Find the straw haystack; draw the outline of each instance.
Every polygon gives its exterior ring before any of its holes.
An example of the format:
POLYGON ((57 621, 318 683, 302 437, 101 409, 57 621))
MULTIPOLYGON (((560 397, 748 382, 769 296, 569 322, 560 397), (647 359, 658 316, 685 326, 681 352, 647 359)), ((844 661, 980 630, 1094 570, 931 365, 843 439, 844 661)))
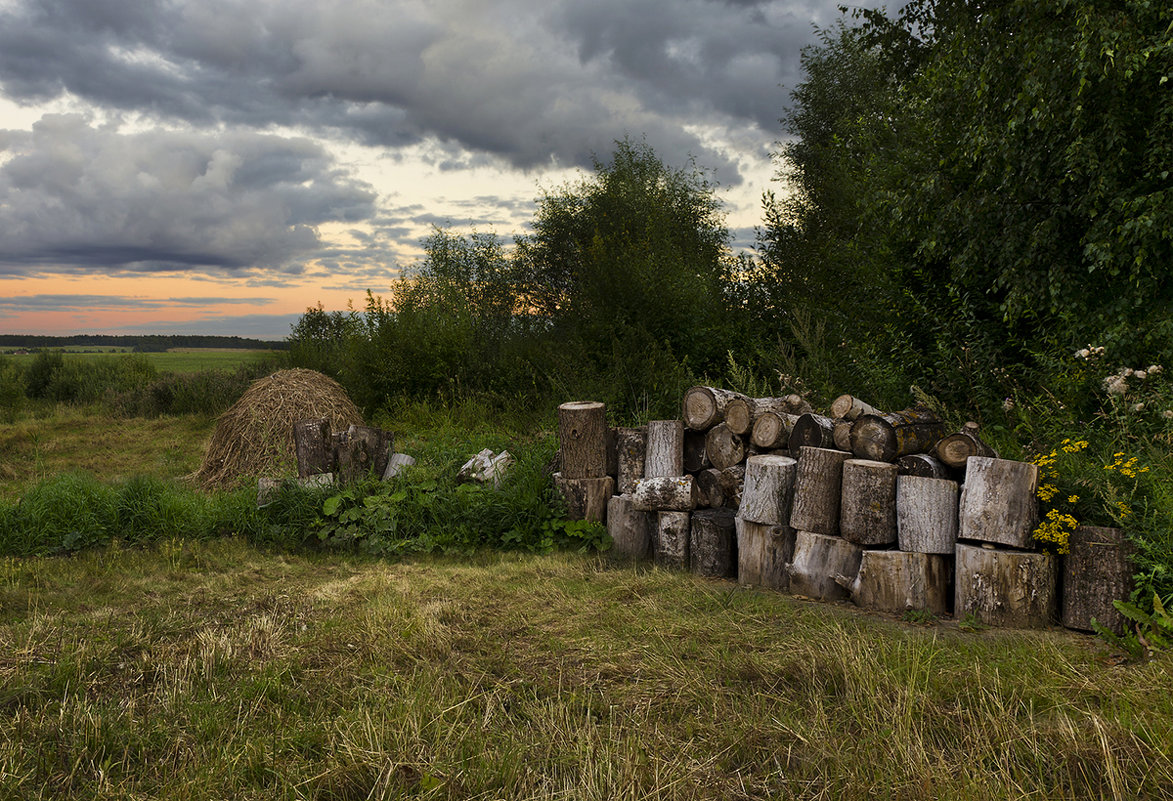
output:
POLYGON ((362 414, 336 381, 318 372, 305 369, 291 369, 279 371, 252 383, 237 402, 219 418, 200 469, 190 477, 204 487, 219 488, 237 485, 260 476, 295 476, 297 472, 292 430, 294 423, 305 419, 328 418, 332 431, 345 430, 351 425, 363 425, 362 414))

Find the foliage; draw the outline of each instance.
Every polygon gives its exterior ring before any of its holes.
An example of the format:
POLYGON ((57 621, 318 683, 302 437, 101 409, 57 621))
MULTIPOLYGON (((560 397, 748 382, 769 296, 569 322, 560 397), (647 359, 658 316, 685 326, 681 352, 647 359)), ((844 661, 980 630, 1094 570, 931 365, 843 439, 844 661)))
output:
POLYGON ((18 364, 4 356, 0 356, 0 418, 8 422, 13 422, 25 405, 25 396, 26 392, 24 372, 18 364))
POLYGON ((1154 592, 1151 602, 1151 611, 1131 602, 1118 600, 1113 602, 1116 609, 1132 622, 1132 627, 1119 635, 1093 621, 1092 627, 1100 637, 1123 650, 1136 660, 1151 658, 1157 653, 1173 651, 1173 595, 1164 601, 1154 592))

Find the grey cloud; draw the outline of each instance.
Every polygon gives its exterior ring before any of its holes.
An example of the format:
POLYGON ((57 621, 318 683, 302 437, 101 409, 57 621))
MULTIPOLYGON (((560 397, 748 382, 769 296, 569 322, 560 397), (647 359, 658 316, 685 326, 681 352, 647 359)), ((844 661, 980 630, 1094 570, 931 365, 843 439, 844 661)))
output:
POLYGON ((191 307, 196 308, 225 305, 253 305, 271 303, 273 299, 261 298, 202 297, 188 297, 165 299, 110 295, 93 295, 42 294, 28 296, 0 297, 0 311, 60 311, 75 310, 92 311, 160 309, 178 307, 191 307))
POLYGON ((85 333, 112 334, 205 334, 212 332, 224 336, 235 336, 268 340, 282 340, 290 335, 292 327, 300 318, 300 314, 254 314, 250 315, 221 316, 209 315, 187 321, 163 321, 132 325, 125 325, 113 328, 94 330, 87 329, 85 333))

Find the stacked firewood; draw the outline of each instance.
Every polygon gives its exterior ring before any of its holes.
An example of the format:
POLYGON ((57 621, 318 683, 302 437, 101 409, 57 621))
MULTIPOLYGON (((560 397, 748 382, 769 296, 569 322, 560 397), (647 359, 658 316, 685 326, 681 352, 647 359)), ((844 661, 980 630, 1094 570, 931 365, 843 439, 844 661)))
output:
MULTIPOLYGON (((971 423, 953 433, 933 412, 919 406, 887 414, 847 394, 834 400, 827 416, 816 413, 802 397, 752 398, 715 387, 692 387, 684 396, 681 420, 650 421, 645 427, 607 429, 602 404, 592 404, 590 424, 577 420, 585 404, 565 404, 559 409, 563 472, 557 480, 573 516, 606 521, 617 556, 653 560, 660 565, 820 599, 849 599, 863 607, 898 613, 910 610, 974 617, 990 625, 1029 627, 1047 625, 1059 615, 1058 558, 1038 550, 1032 540, 1038 513, 1036 465, 999 459, 971 423), (582 447, 591 448, 592 476, 568 477, 568 466, 583 460, 582 447)), ((1115 584, 1110 592, 1071 593, 1073 612, 1063 607, 1064 624, 1086 630, 1093 615, 1103 622, 1112 618, 1111 596, 1121 597, 1115 584)))

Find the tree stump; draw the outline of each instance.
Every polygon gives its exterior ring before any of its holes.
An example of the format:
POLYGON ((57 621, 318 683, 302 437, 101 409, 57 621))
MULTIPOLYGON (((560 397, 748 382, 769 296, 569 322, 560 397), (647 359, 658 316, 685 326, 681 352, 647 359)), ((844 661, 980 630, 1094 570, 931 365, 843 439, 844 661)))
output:
POLYGON ((729 402, 737 398, 746 398, 739 393, 728 390, 704 386, 695 386, 686 391, 683 401, 683 423, 687 428, 697 431, 705 431, 723 420, 725 411, 729 402))
POLYGON ((691 513, 682 511, 662 511, 657 514, 657 536, 655 550, 655 562, 658 566, 670 569, 685 570, 689 569, 690 525, 691 513))
POLYGON ((956 547, 958 528, 958 485, 952 480, 911 476, 899 476, 897 482, 896 510, 899 548, 903 551, 937 554, 954 554, 956 547))
POLYGON ((567 515, 569 520, 585 520, 595 522, 605 522, 608 502, 613 493, 614 483, 610 476, 595 478, 568 478, 556 472, 553 477, 555 486, 567 506, 567 515))
POLYGON ((873 460, 894 462, 902 456, 929 451, 945 434, 944 424, 929 409, 913 408, 899 412, 881 415, 865 414, 856 419, 851 431, 851 449, 855 456, 873 460))
POLYGON ((896 463, 900 475, 905 475, 941 479, 951 479, 951 474, 948 468, 939 460, 928 454, 911 454, 899 458, 896 463))
POLYGON ((834 449, 834 422, 829 418, 812 413, 807 413, 802 415, 794 422, 788 444, 791 453, 799 453, 802 447, 829 449, 834 449))
POLYGON ((617 492, 622 495, 630 495, 634 490, 635 482, 644 476, 646 448, 646 429, 641 427, 637 428, 619 427, 616 432, 617 492))
POLYGON ((632 496, 635 508, 642 511, 687 511, 696 508, 698 500, 698 490, 693 477, 688 475, 683 476, 643 478, 636 482, 635 490, 632 496))
POLYGON ((646 451, 643 477, 678 476, 684 473, 683 462, 683 440, 684 428, 680 420, 660 420, 649 422, 647 426, 646 451))
POLYGON ((1057 582, 1058 562, 1054 555, 1045 553, 988 549, 980 546, 958 543, 956 551, 954 615, 959 618, 971 613, 983 623, 994 626, 1016 628, 1046 627, 1056 619, 1058 608, 1057 582))
POLYGON ((331 445, 330 424, 327 418, 298 421, 293 426, 293 435, 298 468, 298 474, 300 478, 332 472, 334 468, 334 457, 331 445))
POLYGON ((705 451, 712 466, 720 470, 724 470, 745 460, 746 456, 746 444, 742 438, 732 433, 725 423, 719 423, 708 430, 705 439, 705 451))
POLYGON ((849 459, 843 462, 839 527, 840 535, 854 544, 869 546, 890 544, 897 542, 897 515, 896 511, 897 469, 894 464, 869 460, 849 459))
POLYGON ((805 447, 799 452, 791 517, 788 525, 795 530, 830 535, 838 534, 843 463, 851 456, 847 453, 835 450, 805 447))
POLYGON ((836 582, 850 593, 851 598, 859 607, 899 614, 909 610, 926 610, 937 616, 948 614, 949 585, 952 572, 951 557, 937 554, 868 550, 863 552, 858 573, 853 578, 842 575, 836 576, 836 582))
POLYGON ((393 445, 393 435, 389 432, 373 427, 350 425, 337 451, 338 471, 343 482, 352 482, 372 474, 381 478, 386 469, 393 445))
POLYGON ((738 581, 742 584, 758 586, 785 591, 790 588, 790 576, 786 569, 793 557, 796 534, 789 526, 763 524, 743 519, 739 516, 735 520, 738 562, 738 581))
POLYGON ((607 475, 607 443, 608 429, 605 419, 605 405, 591 400, 562 403, 558 408, 558 431, 562 457, 561 472, 566 479, 597 478, 607 475))
POLYGON ((793 562, 787 568, 790 580, 790 592, 816 599, 835 600, 846 600, 849 596, 848 592, 834 580, 837 575, 852 576, 857 574, 862 557, 863 549, 837 536, 829 536, 807 531, 797 531, 793 562))
POLYGON ((735 520, 735 515, 732 509, 707 509, 694 512, 690 522, 690 535, 689 558, 692 572, 696 575, 713 578, 736 577, 737 570, 735 520))
POLYGON ((788 457, 763 455, 750 457, 746 462, 744 483, 738 516, 753 522, 771 525, 788 525, 790 518, 797 464, 796 460, 788 457))
POLYGON ((855 396, 845 394, 837 397, 832 403, 829 410, 831 418, 840 418, 850 422, 865 414, 874 415, 884 414, 855 396))
POLYGON ((1063 577, 1062 622, 1066 628, 1092 631, 1091 620, 1118 634, 1123 633, 1128 621, 1113 605, 1114 600, 1127 601, 1133 589, 1133 568, 1130 562, 1134 547, 1121 530, 1116 528, 1080 526, 1071 533, 1069 540, 1069 553, 1063 557, 1063 577))
POLYGON ((780 412, 767 411, 757 416, 754 421, 752 429, 751 440, 752 444, 765 450, 780 448, 788 448, 791 434, 794 425, 798 419, 797 415, 780 412))
POLYGON ((1029 548, 1033 546, 1032 535, 1037 523, 1038 511, 1038 467, 1030 463, 984 457, 970 457, 967 464, 966 480, 961 492, 959 507, 959 539, 1008 545, 1017 548, 1029 548))
POLYGON ((961 431, 950 434, 942 438, 936 445, 934 449, 937 458, 948 467, 956 469, 965 469, 969 457, 976 456, 991 458, 997 458, 996 451, 979 438, 977 424, 970 422, 965 425, 961 431))
POLYGON ((608 532, 613 542, 612 553, 618 558, 632 560, 643 560, 652 558, 653 542, 656 532, 656 514, 649 512, 637 510, 630 495, 616 495, 608 499, 606 520, 608 532))
POLYGON ((683 473, 697 473, 711 466, 706 449, 706 433, 685 429, 683 437, 683 473))

